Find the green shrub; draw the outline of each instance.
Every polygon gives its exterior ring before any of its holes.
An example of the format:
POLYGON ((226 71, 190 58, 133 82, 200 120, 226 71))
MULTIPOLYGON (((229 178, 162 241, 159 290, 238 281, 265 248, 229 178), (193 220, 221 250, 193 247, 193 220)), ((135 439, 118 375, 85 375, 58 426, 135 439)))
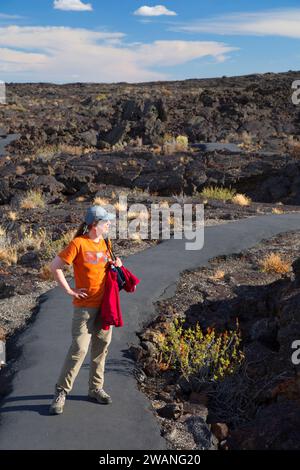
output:
POLYGON ((184 378, 189 381, 193 376, 200 380, 200 382, 216 382, 235 372, 237 368, 244 359, 244 354, 240 348, 241 338, 238 322, 236 330, 232 330, 221 333, 217 333, 214 328, 208 328, 206 333, 204 333, 198 323, 192 328, 183 328, 183 320, 177 319, 170 323, 166 334, 159 334, 157 340, 161 369, 173 369, 179 371, 184 378))
POLYGON ((200 196, 207 198, 223 200, 232 200, 232 199, 236 193, 236 192, 233 188, 217 187, 210 186, 205 188, 201 191, 200 196))

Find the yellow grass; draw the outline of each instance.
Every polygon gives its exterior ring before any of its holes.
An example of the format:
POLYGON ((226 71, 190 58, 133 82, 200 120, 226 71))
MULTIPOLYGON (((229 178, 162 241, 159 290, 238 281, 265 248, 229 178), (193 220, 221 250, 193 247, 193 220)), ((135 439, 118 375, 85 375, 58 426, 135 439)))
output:
POLYGON ((60 239, 62 241, 63 245, 68 245, 74 237, 77 230, 75 229, 71 229, 64 233, 60 239))
POLYGON ((14 211, 9 211, 7 215, 8 219, 13 221, 17 220, 18 216, 18 213, 14 211))
POLYGON ((0 250, 0 262, 1 262, 6 265, 9 265, 16 264, 18 259, 17 254, 17 250, 14 248, 10 246, 6 246, 8 247, 1 247, 0 250))
POLYGON ((173 95, 173 92, 169 89, 163 86, 162 88, 161 86, 160 93, 163 95, 168 96, 168 97, 173 95))
POLYGON ((36 250, 40 250, 42 245, 43 244, 47 242, 47 234, 45 229, 44 228, 40 228, 37 233, 34 233, 31 228, 27 231, 23 232, 23 237, 16 245, 17 252, 20 253, 27 251, 30 247, 36 250))
POLYGON ((272 213, 277 214, 283 214, 284 212, 284 210, 280 208, 276 207, 274 208, 272 208, 272 213))
POLYGON ((241 206, 247 206, 251 204, 251 198, 250 198, 243 194, 237 193, 237 194, 233 196, 232 201, 234 203, 241 206))
POLYGON ((52 272, 50 268, 50 264, 46 264, 42 266, 39 273, 42 280, 48 281, 50 280, 54 280, 54 278, 52 272))
POLYGON ((224 278, 225 274, 226 273, 222 270, 218 269, 212 276, 209 276, 209 279, 217 281, 218 280, 220 280, 224 278))
POLYGON ((127 210, 127 206, 126 204, 122 204, 122 203, 117 202, 113 205, 114 207, 117 211, 122 212, 127 210))
POLYGON ((188 137, 183 135, 180 135, 176 137, 176 141, 177 149, 180 150, 187 150, 188 148, 188 137))
POLYGON ((0 327, 0 339, 1 341, 5 341, 6 336, 7 332, 3 327, 0 327))
POLYGON ((74 237, 77 230, 73 229, 66 232, 57 240, 53 240, 48 237, 44 240, 43 241, 43 253, 44 257, 49 258, 51 258, 68 245, 74 237))
POLYGON ((23 198, 21 199, 20 204, 20 208, 25 209, 32 209, 40 207, 43 208, 45 207, 45 202, 43 194, 38 190, 29 190, 23 198))
POLYGON ((214 187, 210 186, 205 188, 201 191, 200 195, 205 198, 211 199, 228 200, 232 200, 235 194, 235 190, 234 190, 230 188, 218 187, 214 187))
POLYGON ((110 204, 110 202, 107 198, 97 197, 93 200, 93 204, 96 205, 104 206, 110 204))
POLYGON ((62 143, 57 145, 49 145, 42 147, 37 150, 33 156, 34 159, 38 157, 46 159, 51 159, 55 155, 59 153, 64 153, 76 156, 80 156, 84 154, 90 153, 95 151, 96 149, 95 147, 87 146, 88 147, 80 146, 76 146, 62 143))
POLYGON ((95 100, 98 101, 102 101, 107 99, 107 94, 103 93, 98 93, 100 94, 96 95, 95 100))
POLYGON ((6 231, 0 224, 0 237, 6 237, 6 231))
POLYGON ((176 138, 172 135, 168 133, 164 135, 163 140, 162 150, 165 155, 169 155, 178 152, 182 151, 186 151, 188 148, 188 137, 183 135, 178 135, 176 138))
POLYGON ((253 137, 251 133, 246 131, 243 131, 241 136, 242 142, 243 144, 247 145, 251 145, 253 141, 253 137))
POLYGON ((7 232, 4 227, 0 226, 0 263, 7 265, 17 264, 17 259, 18 259, 17 255, 17 251, 16 247, 11 245, 11 240, 7 232))
POLYGON ((271 273, 279 273, 283 274, 289 272, 291 268, 291 264, 287 261, 283 260, 280 255, 273 252, 268 255, 260 262, 261 270, 261 271, 271 273))
POLYGON ((130 220, 137 219, 141 220, 148 219, 148 213, 145 211, 128 211, 127 215, 127 219, 130 220))
POLYGON ((167 201, 160 201, 159 206, 159 207, 164 208, 169 208, 169 202, 167 201))

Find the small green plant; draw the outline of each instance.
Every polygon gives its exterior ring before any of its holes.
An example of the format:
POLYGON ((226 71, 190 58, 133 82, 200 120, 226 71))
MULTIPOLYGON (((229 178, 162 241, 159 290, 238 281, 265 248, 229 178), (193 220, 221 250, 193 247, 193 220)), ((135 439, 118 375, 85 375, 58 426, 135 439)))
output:
POLYGON ((208 186, 210 187, 206 187, 200 192, 200 196, 201 196, 205 198, 215 199, 224 200, 232 200, 236 193, 236 192, 233 188, 218 187, 208 186))
POLYGON ((180 135, 176 137, 176 144, 177 150, 187 150, 188 148, 188 137, 183 135, 180 135))
POLYGON ((202 331, 198 322, 194 328, 184 328, 183 325, 184 320, 176 318, 173 322, 169 323, 167 334, 159 334, 157 338, 159 353, 160 368, 165 370, 169 368, 174 369, 179 371, 185 379, 189 381, 194 376, 203 383, 214 382, 221 380, 226 376, 234 373, 245 357, 240 347, 241 337, 238 321, 236 322, 237 330, 232 330, 221 333, 217 333, 214 328, 208 328, 206 333, 202 331))

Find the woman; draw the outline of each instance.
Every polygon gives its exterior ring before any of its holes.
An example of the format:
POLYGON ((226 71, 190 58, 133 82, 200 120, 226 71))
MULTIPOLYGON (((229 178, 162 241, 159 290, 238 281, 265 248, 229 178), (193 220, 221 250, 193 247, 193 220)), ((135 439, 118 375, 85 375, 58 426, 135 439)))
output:
MULTIPOLYGON (((90 364, 88 397, 100 403, 107 404, 112 403, 111 397, 103 390, 105 361, 112 335, 112 326, 107 330, 101 330, 101 323, 100 308, 104 292, 106 276, 110 263, 121 266, 123 261, 119 258, 113 263, 109 256, 104 238, 115 215, 107 212, 104 208, 98 205, 94 205, 88 209, 84 222, 79 228, 74 238, 65 249, 60 252, 51 263, 51 271, 58 282, 73 299, 72 342, 66 357, 58 379, 55 385, 55 393, 50 408, 50 414, 62 414, 67 394, 71 391, 73 384, 85 357, 91 340, 91 359, 90 364), (62 270, 65 264, 73 264, 75 288, 70 287, 62 270)), ((111 249, 111 241, 108 245, 111 249)))

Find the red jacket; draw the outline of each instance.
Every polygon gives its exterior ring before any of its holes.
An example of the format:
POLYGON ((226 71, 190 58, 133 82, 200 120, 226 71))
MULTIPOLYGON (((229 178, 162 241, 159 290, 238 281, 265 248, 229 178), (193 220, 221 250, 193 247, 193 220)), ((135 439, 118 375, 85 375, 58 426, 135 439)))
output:
POLYGON ((124 286, 124 290, 128 292, 134 292, 137 284, 141 281, 134 275, 124 266, 121 267, 121 268, 125 277, 125 280, 126 282, 124 286))
MULTIPOLYGON (((105 286, 105 290, 102 301, 101 308, 102 329, 107 331, 110 327, 110 325, 114 325, 116 327, 122 327, 124 323, 123 322, 121 309, 120 304, 120 300, 119 289, 117 279, 117 275, 116 271, 109 269, 107 275, 105 286)), ((126 279, 126 282, 124 286, 124 290, 128 292, 134 292, 136 286, 140 281, 137 277, 132 274, 128 269, 122 266, 122 270, 126 279)))

